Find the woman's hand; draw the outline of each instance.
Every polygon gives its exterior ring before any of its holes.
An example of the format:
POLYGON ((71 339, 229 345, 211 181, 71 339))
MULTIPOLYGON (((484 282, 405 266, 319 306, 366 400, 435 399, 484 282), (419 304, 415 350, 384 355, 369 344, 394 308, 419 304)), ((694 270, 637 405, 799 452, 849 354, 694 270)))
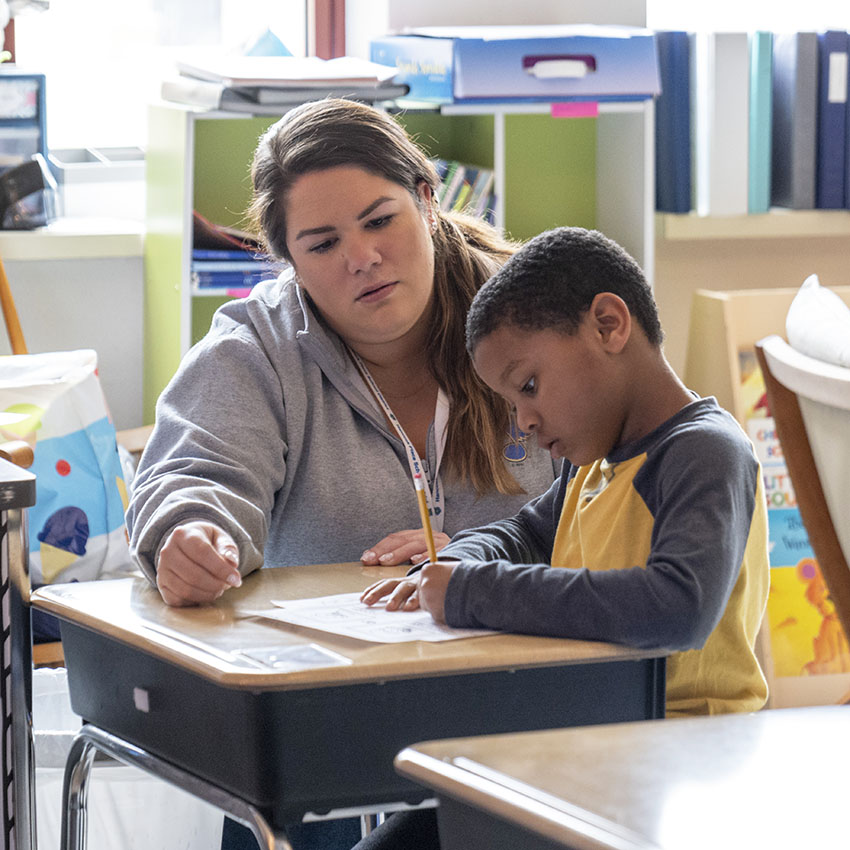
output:
POLYGON ((230 587, 241 586, 241 578, 238 568, 238 549, 231 536, 213 524, 203 521, 194 521, 176 527, 170 534, 160 551, 157 563, 157 586, 165 602, 172 606, 185 606, 212 603, 230 587))
MULTIPOLYGON (((427 546, 424 531, 420 528, 416 529, 398 531, 388 535, 361 555, 361 563, 370 566, 393 566, 408 563, 416 564, 428 559, 427 546)), ((447 545, 450 538, 442 533, 434 533, 434 541, 437 552, 447 545)))

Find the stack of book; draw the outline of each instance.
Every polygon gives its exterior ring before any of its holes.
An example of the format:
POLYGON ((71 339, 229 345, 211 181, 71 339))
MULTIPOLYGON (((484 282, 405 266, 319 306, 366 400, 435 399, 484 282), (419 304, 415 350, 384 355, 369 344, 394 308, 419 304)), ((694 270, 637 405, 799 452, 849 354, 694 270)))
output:
POLYGON ((850 161, 848 95, 848 59, 850 35, 842 30, 818 32, 691 33, 683 32, 656 32, 662 90, 656 108, 656 208, 667 213, 695 210, 702 215, 736 215, 767 212, 772 206, 794 209, 850 209, 850 161))
POLYGON ((193 246, 191 262, 191 287, 194 294, 225 295, 232 297, 243 297, 248 294, 253 286, 261 281, 276 278, 285 266, 273 261, 263 253, 257 240, 250 234, 237 228, 214 223, 195 210, 193 214, 193 246))
POLYGON ((456 210, 468 213, 492 222, 495 204, 494 183, 494 171, 490 169, 438 158, 433 161, 441 180, 441 186, 438 193, 441 210, 456 210))
POLYGON ((191 274, 192 291, 196 294, 221 294, 236 297, 242 297, 248 293, 254 285, 262 281, 276 278, 280 271, 279 265, 259 258, 245 251, 221 249, 206 249, 196 248, 192 251, 191 274))
POLYGON ((344 97, 371 103, 392 100, 407 93, 408 86, 394 83, 396 69, 352 57, 340 57, 326 61, 317 57, 267 56, 224 56, 220 54, 202 53, 177 63, 178 75, 162 81, 160 96, 165 100, 215 110, 245 112, 256 114, 275 114, 297 104, 330 96, 344 97))

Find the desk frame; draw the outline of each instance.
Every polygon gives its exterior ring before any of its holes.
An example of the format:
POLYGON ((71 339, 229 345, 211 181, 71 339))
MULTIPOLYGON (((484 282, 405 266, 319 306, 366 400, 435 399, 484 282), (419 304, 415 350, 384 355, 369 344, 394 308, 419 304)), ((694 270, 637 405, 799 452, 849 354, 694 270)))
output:
POLYGON ((243 800, 137 747, 90 724, 85 724, 76 736, 68 756, 63 787, 63 801, 61 835, 61 847, 67 850, 85 850, 87 833, 87 799, 88 785, 95 756, 99 752, 126 765, 133 767, 185 791, 222 811, 251 830, 260 846, 272 850, 293 850, 285 835, 274 830, 256 808, 243 800))
MULTIPOLYGON (((155 592, 136 585, 124 597, 117 582, 45 587, 35 596, 36 604, 61 618, 72 707, 87 723, 66 764, 62 848, 84 848, 86 785, 95 750, 99 750, 157 776, 220 808, 250 828, 266 848, 289 848, 284 825, 295 821, 420 805, 431 796, 425 789, 393 771, 393 759, 400 750, 420 740, 647 719, 664 716, 665 658, 605 644, 502 635, 441 644, 398 643, 394 649, 358 642, 271 629, 267 640, 321 644, 352 657, 352 665, 292 674, 249 669, 236 673, 216 660, 223 652, 199 653, 197 635, 213 640, 224 632, 235 649, 252 626, 243 616, 277 579, 273 576, 249 576, 242 597, 233 592, 232 616, 214 608, 177 611, 165 607, 155 592)), ((347 573, 321 567, 272 571, 288 587, 299 569, 310 582, 315 574, 327 581, 369 583, 363 569, 349 564, 347 573)))

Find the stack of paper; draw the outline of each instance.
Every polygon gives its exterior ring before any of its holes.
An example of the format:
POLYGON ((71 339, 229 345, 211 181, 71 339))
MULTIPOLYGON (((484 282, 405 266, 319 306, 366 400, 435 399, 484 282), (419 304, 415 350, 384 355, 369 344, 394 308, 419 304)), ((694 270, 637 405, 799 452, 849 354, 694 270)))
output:
POLYGON ((178 76, 162 81, 161 96, 166 100, 213 109, 261 114, 274 114, 289 106, 330 96, 338 96, 369 102, 391 100, 407 93, 408 87, 393 82, 397 69, 352 57, 342 57, 326 60, 315 57, 269 56, 230 56, 202 52, 177 63, 178 76))

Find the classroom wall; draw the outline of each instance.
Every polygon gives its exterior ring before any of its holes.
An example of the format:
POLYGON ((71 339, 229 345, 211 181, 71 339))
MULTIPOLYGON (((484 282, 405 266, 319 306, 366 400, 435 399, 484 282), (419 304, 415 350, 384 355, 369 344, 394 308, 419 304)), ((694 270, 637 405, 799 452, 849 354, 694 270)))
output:
POLYGON ((673 367, 679 375, 683 375, 687 343, 691 299, 696 289, 732 290, 799 286, 809 274, 817 273, 822 284, 828 286, 850 285, 850 237, 814 237, 706 240, 671 240, 661 237, 656 240, 655 293, 661 320, 666 333, 665 351, 673 367))
MULTIPOLYGON (((136 427, 142 423, 142 345, 143 279, 141 255, 136 257, 72 258, 35 260, 5 260, 4 265, 16 305, 23 334, 30 353, 91 348, 97 351, 100 380, 117 429, 136 427)), ((5 333, 0 333, 0 354, 11 354, 5 333)))
POLYGON ((521 3, 510 0, 429 0, 346 0, 346 45, 348 54, 368 58, 370 39, 408 27, 437 26, 544 24, 563 24, 588 23, 644 26, 646 21, 645 0, 606 0, 605 4, 594 0, 527 0, 521 3))

